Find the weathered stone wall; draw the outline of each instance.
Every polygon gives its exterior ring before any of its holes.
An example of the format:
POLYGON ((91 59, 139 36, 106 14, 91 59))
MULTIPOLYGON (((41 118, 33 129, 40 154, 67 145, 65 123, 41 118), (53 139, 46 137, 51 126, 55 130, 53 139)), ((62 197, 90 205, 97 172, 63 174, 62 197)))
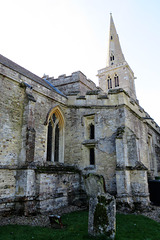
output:
POLYGON ((95 90, 96 88, 96 86, 94 82, 86 78, 86 77, 82 72, 78 71, 79 72, 75 72, 70 76, 62 75, 57 78, 59 79, 49 78, 47 75, 47 80, 61 91, 65 94, 67 95, 72 92, 77 91, 81 93, 81 94, 85 94, 88 90, 95 90))
MULTIPOLYGON (((157 170, 157 159, 156 147, 160 147, 159 138, 160 134, 159 133, 159 128, 156 123, 153 122, 152 119, 145 119, 145 117, 139 118, 136 113, 133 113, 131 109, 126 108, 125 110, 126 120, 126 126, 128 126, 134 133, 136 137, 137 141, 138 155, 139 153, 138 159, 147 167, 149 171, 153 171, 154 176, 158 175, 159 174, 157 170)), ((143 109, 139 109, 139 113, 140 113, 144 116, 146 114, 143 109)))
POLYGON ((87 202, 86 195, 83 189, 83 186, 81 178, 81 173, 72 167, 68 168, 63 166, 55 167, 57 166, 52 166, 46 167, 35 169, 36 170, 31 169, 1 170, 0 172, 1 188, 0 211, 2 213, 7 213, 15 212, 15 213, 28 215, 29 214, 34 214, 38 212, 44 213, 45 212, 51 212, 55 209, 65 206, 72 205, 84 206, 87 202))
POLYGON ((125 126, 123 126, 118 130, 119 134, 117 135, 116 142, 117 166, 116 180, 117 184, 117 199, 122 205, 128 203, 131 208, 137 207, 138 208, 144 209, 148 206, 149 202, 148 182, 148 178, 153 178, 158 175, 157 168, 157 155, 155 152, 155 147, 157 146, 159 137, 159 128, 155 122, 150 119, 147 113, 134 101, 126 95, 124 99, 126 105, 124 106, 125 122, 125 126))
POLYGON ((135 203, 138 205, 140 201, 145 208, 149 202, 148 186, 147 179, 147 168, 152 171, 155 177, 157 173, 156 171, 157 167, 156 163, 158 158, 155 153, 154 148, 158 146, 159 128, 156 123, 146 118, 149 115, 126 93, 121 89, 116 90, 110 90, 108 96, 99 94, 97 96, 95 93, 84 96, 86 97, 72 96, 68 97, 68 103, 69 107, 66 114, 67 128, 65 151, 65 158, 66 162, 75 164, 83 169, 87 172, 95 172, 104 176, 107 190, 111 193, 116 194, 118 188, 118 197, 132 205, 135 203), (89 139, 88 126, 91 122, 95 127, 95 139, 89 139), (95 153, 95 165, 90 165, 89 149, 94 147, 95 153), (73 144, 69 144, 71 140, 73 144), (152 146, 149 148, 149 143, 152 146))
POLYGON ((22 139, 21 135, 22 119, 24 108, 23 102, 25 97, 24 89, 20 88, 17 83, 12 80, 1 74, 0 77, 0 94, 1 98, 0 105, 0 119, 1 117, 0 126, 0 173, 1 182, 0 187, 0 197, 1 195, 0 206, 1 210, 0 211, 5 209, 7 212, 11 208, 13 208, 13 201, 15 197, 16 187, 16 167, 19 163, 19 159, 20 147, 22 139))
POLYGON ((118 107, 117 105, 117 99, 114 100, 111 95, 111 98, 107 99, 105 95, 103 97, 98 95, 86 95, 85 99, 74 96, 70 97, 68 100, 70 106, 67 110, 66 117, 66 121, 67 127, 66 131, 65 154, 65 159, 66 163, 75 164, 82 169, 90 170, 99 174, 102 174, 105 178, 106 186, 108 191, 114 193, 116 192, 116 177, 115 173, 116 165, 116 151, 115 142, 117 127, 123 125, 125 121, 124 117, 125 117, 123 108, 122 106, 118 107), (89 134, 87 133, 90 122, 94 123, 95 129, 95 139, 89 139, 89 134), (89 154, 89 149, 94 146, 95 152, 95 165, 93 166, 90 165, 89 154))
POLYGON ((1 117, 0 126, 0 137, 1 141, 0 150, 0 165, 8 165, 10 166, 17 165, 18 161, 19 151, 20 151, 19 147, 21 143, 22 138, 21 137, 22 117, 24 109, 23 110, 24 93, 24 89, 19 89, 18 84, 13 81, 2 75, 0 75, 0 94, 1 98, 0 105, 0 119, 1 117))
POLYGON ((66 102, 66 98, 55 92, 54 90, 52 91, 42 85, 38 84, 34 81, 0 64, 0 91, 1 96, 0 111, 1 116, 0 129, 0 134, 2 142, 0 153, 0 165, 10 165, 25 164, 27 158, 33 158, 37 161, 44 161, 46 153, 46 142, 47 128, 44 124, 48 111, 52 108, 57 104, 64 106, 66 102), (32 89, 31 90, 24 84, 28 84, 32 89), (32 156, 27 149, 31 150, 32 146, 32 156), (32 140, 35 141, 35 146, 32 145, 32 140))
POLYGON ((86 201, 85 195, 83 191, 81 176, 80 172, 78 172, 73 168, 70 170, 67 168, 59 166, 59 169, 52 167, 52 170, 48 171, 44 168, 42 172, 38 170, 37 172, 36 181, 38 190, 37 207, 41 213, 44 212, 52 212, 54 208, 55 209, 65 206, 71 205, 82 204, 86 201))
POLYGON ((0 204, 0 212, 14 212, 24 214, 32 214, 38 211, 42 212, 51 211, 56 208, 70 204, 76 204, 77 200, 79 205, 86 201, 84 192, 82 188, 80 172, 74 169, 70 170, 63 168, 63 173, 61 168, 54 170, 53 162, 48 163, 49 168, 43 167, 43 171, 37 170, 41 166, 46 165, 47 143, 47 136, 48 126, 45 124, 49 111, 57 105, 65 112, 66 98, 52 91, 30 79, 2 65, 0 71, 4 73, 0 75, 1 107, 1 130, 0 134, 2 142, 0 156, 0 177, 1 181, 0 188, 0 193, 1 197, 0 204), (47 168, 52 169, 52 172, 48 171, 47 168))
POLYGON ((13 209, 14 205, 14 199, 16 188, 16 179, 15 181, 16 172, 15 170, 3 169, 1 169, 0 172, 0 197, 1 195, 0 202, 0 212, 6 211, 10 211, 10 209, 13 209))
MULTIPOLYGON (((48 211, 55 208, 69 204, 72 197, 70 190, 79 198, 79 189, 82 187, 79 173, 69 172, 64 171, 59 173, 44 171, 39 173, 38 168, 48 166, 51 168, 57 163, 51 162, 46 162, 47 149, 48 117, 52 109, 58 106, 64 118, 63 127, 63 141, 64 157, 58 161, 75 166, 86 173, 91 172, 99 174, 104 176, 107 191, 116 195, 118 188, 120 197, 125 193, 130 200, 134 201, 133 196, 141 198, 142 188, 147 201, 148 196, 147 173, 147 168, 152 178, 160 174, 158 166, 159 166, 160 130, 156 123, 150 119, 146 119, 149 115, 122 89, 117 89, 109 90, 108 95, 91 85, 82 73, 75 73, 68 81, 74 76, 80 84, 78 87, 80 92, 82 91, 84 96, 80 94, 75 95, 77 90, 77 85, 74 90, 74 94, 66 97, 56 92, 56 90, 46 84, 45 80, 41 79, 36 80, 28 77, 4 66, 0 65, 0 85, 1 101, 0 105, 1 121, 0 135, 2 139, 2 143, 0 153, 0 177, 2 181, 0 185, 0 195, 4 197, 1 201, 1 210, 5 208, 14 210, 28 214, 31 210, 44 212, 45 208, 48 211), (91 123, 94 127, 94 137, 90 140, 90 127, 91 123), (91 149, 94 149, 94 161, 91 163, 91 149), (88 89, 95 89, 89 92, 88 89), (7 205, 9 201, 11 205, 7 205), (137 162, 141 163, 139 166, 137 162)), ((59 81, 66 81, 65 77, 59 81)))

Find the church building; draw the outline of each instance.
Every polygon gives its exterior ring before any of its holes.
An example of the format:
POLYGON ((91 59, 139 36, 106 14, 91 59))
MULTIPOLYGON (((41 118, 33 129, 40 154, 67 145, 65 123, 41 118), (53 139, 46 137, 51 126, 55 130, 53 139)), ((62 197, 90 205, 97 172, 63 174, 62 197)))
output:
POLYGON ((1 55, 0 56, 0 94, 1 98, 0 105, 0 189, 0 213, 13 213, 30 214, 50 212, 57 208, 70 205, 84 205, 86 200, 85 188, 83 182, 83 175, 90 173, 102 175, 105 181, 106 191, 115 196, 118 207, 127 207, 134 210, 137 205, 143 209, 150 205, 150 200, 148 180, 160 176, 160 128, 143 108, 139 104, 135 91, 134 73, 126 61, 121 48, 118 35, 111 14, 110 19, 109 46, 106 67, 98 70, 99 85, 98 87, 81 72, 74 72, 70 76, 62 75, 56 79, 45 75, 41 78, 1 55))

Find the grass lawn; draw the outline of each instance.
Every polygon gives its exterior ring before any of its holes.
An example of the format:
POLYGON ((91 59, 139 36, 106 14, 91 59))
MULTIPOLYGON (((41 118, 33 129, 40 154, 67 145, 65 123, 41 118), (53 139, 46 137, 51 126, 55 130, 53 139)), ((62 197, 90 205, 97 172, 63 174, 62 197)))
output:
MULTIPOLYGON (((88 212, 84 211, 82 212, 76 212, 64 215, 62 218, 62 222, 67 226, 63 229, 55 229, 38 227, 24 226, 13 225, 3 226, 0 227, 0 240, 92 240, 96 238, 89 237, 87 232, 88 212)), ((116 240, 160 240, 160 224, 144 216, 117 214, 117 229, 116 240)), ((100 237, 95 240, 103 240, 106 238, 100 237)))

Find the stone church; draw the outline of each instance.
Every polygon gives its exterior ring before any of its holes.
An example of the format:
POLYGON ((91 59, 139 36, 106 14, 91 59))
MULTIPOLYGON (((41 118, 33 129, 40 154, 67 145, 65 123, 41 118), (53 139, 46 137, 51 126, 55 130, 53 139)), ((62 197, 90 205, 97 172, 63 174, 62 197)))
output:
POLYGON ((150 204, 150 198, 148 186, 148 180, 160 176, 160 128, 140 105, 137 99, 134 80, 134 73, 126 61, 121 49, 119 40, 113 20, 111 15, 110 21, 109 44, 107 66, 98 71, 99 88, 81 72, 74 72, 70 76, 62 75, 55 79, 46 75, 41 78, 1 55, 0 56, 0 140, 0 213, 18 213, 25 214, 44 213, 63 206, 84 204, 86 198, 83 178, 84 174, 92 173, 104 176, 106 191, 115 196, 118 206, 128 206, 133 209, 137 205, 144 208, 150 204))

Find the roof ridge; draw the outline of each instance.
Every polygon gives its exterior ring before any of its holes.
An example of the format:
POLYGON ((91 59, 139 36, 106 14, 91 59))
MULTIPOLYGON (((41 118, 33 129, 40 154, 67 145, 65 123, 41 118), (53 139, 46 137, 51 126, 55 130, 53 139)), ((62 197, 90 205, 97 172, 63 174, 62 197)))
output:
POLYGON ((51 86, 50 85, 48 82, 44 81, 44 79, 31 72, 23 67, 22 67, 16 63, 7 58, 0 54, 0 63, 13 70, 25 76, 26 77, 27 77, 39 84, 53 91, 56 91, 57 93, 62 95, 66 97, 65 95, 57 91, 51 86))

